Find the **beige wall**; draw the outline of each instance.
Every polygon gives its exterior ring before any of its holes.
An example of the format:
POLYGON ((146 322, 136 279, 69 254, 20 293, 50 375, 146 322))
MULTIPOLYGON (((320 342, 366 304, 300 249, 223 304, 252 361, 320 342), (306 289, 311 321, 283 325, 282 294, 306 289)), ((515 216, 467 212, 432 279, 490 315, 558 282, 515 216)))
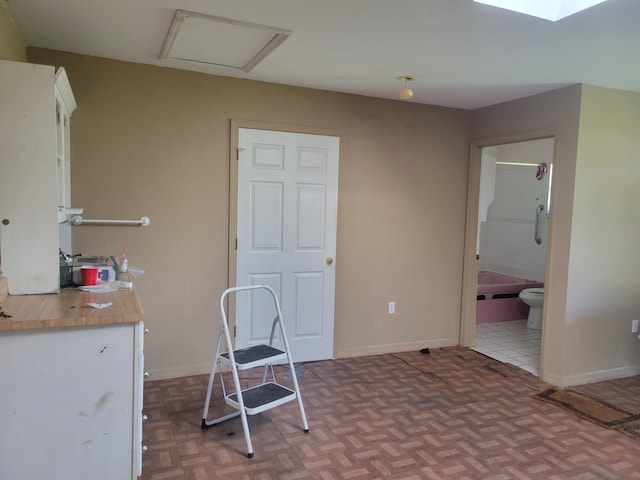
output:
POLYGON ((29 48, 29 61, 66 67, 78 105, 72 119, 72 204, 84 207, 86 218, 152 218, 149 228, 89 226, 73 227, 74 252, 105 254, 118 253, 126 241, 131 264, 146 269, 136 283, 151 333, 146 339, 145 360, 155 379, 208 371, 219 321, 218 296, 227 285, 229 192, 228 150, 231 118, 342 131, 343 145, 339 184, 338 245, 336 260, 335 356, 339 357, 458 344, 468 162, 470 112, 214 76, 29 48), (387 302, 397 301, 397 314, 387 315, 387 302))
POLYGON ((156 379, 208 371, 218 319, 217 298, 227 284, 228 247, 230 118, 340 132, 343 144, 339 191, 335 356, 341 357, 457 344, 461 314, 463 345, 473 343, 475 296, 475 238, 480 151, 483 146, 554 136, 555 145, 543 336, 542 379, 563 386, 640 373, 639 344, 630 332, 631 320, 640 317, 639 286, 640 255, 634 251, 640 226, 634 194, 640 177, 637 132, 640 125, 640 95, 578 85, 470 112, 198 74, 30 48, 29 61, 66 67, 79 106, 72 119, 73 204, 84 207, 86 218, 135 218, 147 214, 153 221, 148 228, 83 226, 74 228, 74 252, 114 254, 127 242, 131 264, 147 270, 136 282, 152 334, 147 338, 146 361, 156 379), (397 301, 397 315, 386 314, 388 301, 397 301), (467 176, 469 193, 466 224, 467 176), (467 165, 469 137, 471 164, 467 165))
POLYGON ((640 250, 637 243, 640 238, 640 217, 638 195, 640 181, 640 94, 607 89, 585 85, 582 91, 582 98, 570 250, 566 316, 565 375, 568 384, 582 383, 585 377, 591 380, 594 375, 605 377, 640 374, 640 343, 636 335, 631 334, 631 321, 640 318, 640 250))
POLYGON ((8 11, 5 0, 0 0, 0 59, 6 60, 19 61, 23 62, 26 61, 26 48, 25 43, 22 37, 14 23, 8 11))

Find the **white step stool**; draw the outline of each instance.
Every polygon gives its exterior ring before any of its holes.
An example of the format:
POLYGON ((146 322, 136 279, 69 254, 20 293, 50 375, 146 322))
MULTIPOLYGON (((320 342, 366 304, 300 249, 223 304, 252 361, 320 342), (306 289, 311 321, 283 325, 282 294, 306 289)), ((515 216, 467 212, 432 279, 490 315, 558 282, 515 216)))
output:
POLYGON ((220 298, 220 305, 222 320, 211 370, 203 413, 201 428, 207 428, 240 415, 248 451, 247 456, 251 459, 254 454, 248 425, 247 416, 257 414, 297 399, 305 433, 309 431, 295 370, 288 343, 279 303, 275 291, 267 285, 255 285, 251 286, 229 288, 223 292, 220 298), (273 299, 276 315, 272 324, 269 343, 233 350, 225 308, 225 299, 229 294, 260 289, 268 291, 273 299), (225 403, 238 411, 212 420, 207 419, 216 370, 219 371, 220 379, 225 403), (242 390, 240 384, 238 371, 257 367, 264 367, 262 382, 255 386, 242 390), (288 361, 294 390, 277 383, 273 368, 273 363, 280 363, 288 361), (228 366, 231 370, 234 382, 235 393, 227 394, 220 365, 228 366), (273 346, 276 327, 279 327, 281 338, 284 345, 284 351, 273 346), (224 336, 228 352, 220 353, 221 341, 224 336), (267 375, 270 370, 272 381, 267 381, 267 375))

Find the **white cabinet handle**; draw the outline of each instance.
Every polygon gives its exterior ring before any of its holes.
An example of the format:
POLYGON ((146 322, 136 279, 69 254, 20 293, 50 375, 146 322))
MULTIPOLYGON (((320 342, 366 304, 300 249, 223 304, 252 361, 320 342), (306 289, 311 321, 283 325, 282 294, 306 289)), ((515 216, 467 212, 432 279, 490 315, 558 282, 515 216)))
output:
POLYGON ((145 371, 143 375, 145 377, 143 378, 148 378, 150 376, 149 372, 145 371))
POLYGON ((148 450, 148 449, 147 445, 143 445, 142 448, 142 452, 143 454, 147 452, 148 450))
POLYGON ((147 415, 143 415, 142 417, 142 421, 144 422, 148 421, 148 417, 147 415))
POLYGON ((149 329, 147 328, 144 329, 144 334, 148 334, 149 333, 149 329))

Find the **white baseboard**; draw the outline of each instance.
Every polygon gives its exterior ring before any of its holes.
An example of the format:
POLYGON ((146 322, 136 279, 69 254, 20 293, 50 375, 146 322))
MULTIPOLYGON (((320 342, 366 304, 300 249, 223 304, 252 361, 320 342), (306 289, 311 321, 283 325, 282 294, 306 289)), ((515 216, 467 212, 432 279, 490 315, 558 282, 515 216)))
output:
POLYGON ((617 379, 633 376, 640 375, 640 366, 629 366, 597 371, 565 376, 560 376, 556 374, 551 374, 543 373, 542 380, 558 387, 563 388, 591 383, 617 379))
MULTIPOLYGON (((335 358, 345 358, 392 353, 396 353, 415 350, 419 350, 426 347, 435 348, 449 347, 458 345, 458 338, 448 338, 434 339, 415 342, 401 343, 380 345, 361 347, 356 347, 352 349, 347 349, 335 352, 335 358)), ((149 369, 149 380, 162 380, 188 376, 210 374, 211 364, 187 365, 189 366, 149 369)))
POLYGON ((202 364, 189 366, 175 367, 152 369, 148 369, 149 375, 148 380, 152 381, 155 380, 162 380, 195 375, 210 374, 211 364, 207 363, 208 364, 202 364))
POLYGON ((351 349, 345 349, 335 352, 335 358, 345 358, 403 352, 423 349, 424 347, 433 348, 441 348, 459 345, 459 339, 456 337, 447 338, 433 339, 414 342, 399 343, 359 347, 355 347, 351 349))

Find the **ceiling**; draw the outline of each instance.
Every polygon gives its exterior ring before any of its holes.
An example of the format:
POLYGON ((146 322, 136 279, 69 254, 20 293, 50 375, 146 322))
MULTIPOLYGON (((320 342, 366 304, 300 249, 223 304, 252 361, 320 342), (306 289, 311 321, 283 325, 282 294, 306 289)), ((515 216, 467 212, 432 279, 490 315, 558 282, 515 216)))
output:
POLYGON ((471 0, 6 0, 8 9, 26 43, 31 46, 220 75, 397 100, 397 92, 402 86, 401 75, 412 75, 418 78, 409 85, 415 92, 411 102, 467 109, 473 109, 531 95, 576 83, 640 92, 640 0, 611 0, 557 22, 552 22, 475 3, 471 0), (159 59, 177 9, 290 30, 292 35, 248 73, 223 67, 159 59))

